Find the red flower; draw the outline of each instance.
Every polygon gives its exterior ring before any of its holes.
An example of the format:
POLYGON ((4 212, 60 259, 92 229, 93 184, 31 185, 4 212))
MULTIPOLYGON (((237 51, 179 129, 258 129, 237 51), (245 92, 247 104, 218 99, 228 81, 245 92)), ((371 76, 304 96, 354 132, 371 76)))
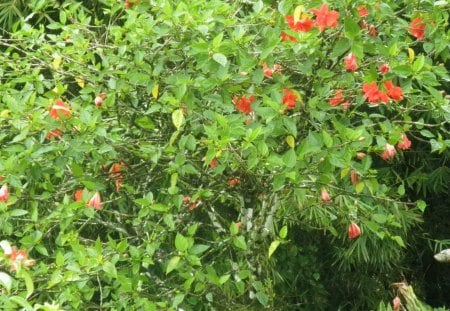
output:
POLYGON ((354 170, 352 170, 350 175, 351 179, 351 183, 354 185, 358 183, 359 181, 359 177, 358 173, 354 170))
POLYGON ((289 26, 292 30, 297 31, 307 32, 311 30, 314 24, 314 23, 310 18, 306 16, 305 18, 301 19, 296 22, 294 22, 294 17, 292 16, 286 16, 286 18, 285 19, 289 26))
POLYGON ((217 166, 218 162, 219 161, 215 158, 213 158, 209 164, 210 168, 213 169, 217 166))
POLYGON ((123 175, 121 172, 122 169, 125 165, 126 164, 122 162, 120 163, 116 163, 112 165, 109 171, 109 177, 115 179, 116 191, 117 193, 121 187, 121 182, 123 179, 123 175))
POLYGON ((377 103, 380 101, 386 103, 390 100, 386 93, 380 91, 376 82, 372 82, 370 83, 363 83, 362 90, 363 88, 363 96, 371 103, 379 104, 377 103))
POLYGON ((84 190, 82 189, 77 189, 74 194, 74 198, 76 202, 81 202, 82 200, 82 198, 84 190))
POLYGON ((320 8, 321 9, 311 9, 310 11, 314 14, 316 15, 315 24, 316 25, 318 26, 320 31, 322 31, 326 28, 329 27, 334 28, 338 26, 338 22, 337 20, 339 17, 339 12, 335 11, 328 11, 328 6, 327 4, 323 4, 320 8))
POLYGON ((394 146, 387 143, 385 144, 385 148, 381 156, 383 160, 388 160, 394 158, 396 154, 396 151, 394 146))
POLYGON ((106 97, 106 93, 102 93, 98 94, 95 98, 94 102, 96 106, 101 107, 103 103, 103 101, 106 97))
POLYGON ((392 307, 393 311, 399 311, 401 306, 401 300, 397 295, 392 301, 392 307))
POLYGON ((297 96, 290 90, 288 89, 283 89, 283 95, 282 104, 286 106, 286 109, 294 109, 296 105, 297 96))
POLYGON ((392 81, 389 80, 384 82, 384 85, 387 91, 387 94, 390 98, 398 101, 403 99, 403 95, 402 90, 400 87, 396 86, 393 85, 392 81))
POLYGON ((361 235, 361 231, 359 227, 356 223, 352 222, 351 222, 348 228, 348 237, 351 239, 355 239, 361 235))
POLYGON ((344 101, 343 94, 341 89, 339 89, 335 91, 335 93, 334 97, 329 100, 329 105, 332 106, 336 106, 340 104, 344 101))
POLYGON ((183 204, 188 204, 190 202, 191 198, 189 195, 185 195, 183 198, 183 204))
POLYGON ((272 78, 272 74, 275 73, 276 73, 279 75, 281 75, 281 72, 282 66, 277 64, 274 64, 272 68, 269 68, 266 63, 263 63, 262 67, 263 67, 264 76, 265 76, 268 78, 272 78))
POLYGON ((239 178, 236 178, 229 180, 228 183, 231 187, 232 185, 232 187, 237 185, 240 184, 240 180, 239 178))
POLYGON ((321 198, 324 203, 330 202, 331 198, 327 190, 323 187, 321 190, 321 198))
POLYGON ((51 131, 46 134, 46 139, 50 140, 51 139, 61 138, 62 134, 62 131, 58 129, 55 129, 51 131))
POLYGON ((369 15, 369 13, 365 5, 359 5, 357 9, 358 11, 358 13, 360 17, 364 17, 369 15))
POLYGON ((5 184, 0 188, 0 202, 5 202, 7 201, 9 197, 9 193, 8 186, 9 185, 5 184))
POLYGON ((4 180, 5 178, 5 177, 0 175, 0 182, 4 180))
POLYGON ((191 211, 200 205, 203 202, 199 199, 189 205, 188 210, 191 211))
POLYGON ((348 71, 356 71, 358 67, 357 63, 356 62, 356 58, 354 54, 353 53, 349 53, 344 59, 345 69, 348 71))
POLYGON ((350 102, 348 101, 344 101, 346 102, 342 103, 342 107, 345 111, 346 110, 350 107, 350 102))
POLYGON ((398 148, 404 150, 406 150, 410 148, 412 144, 411 142, 406 135, 407 134, 402 134, 401 136, 401 140, 397 145, 398 148))
POLYGON ((236 109, 240 111, 245 114, 248 114, 252 112, 251 103, 255 101, 257 99, 253 96, 251 96, 248 98, 244 96, 243 95, 240 99, 236 96, 234 96, 232 100, 236 107, 236 109))
POLYGON ((379 67, 381 68, 379 69, 382 74, 388 73, 390 70, 390 68, 388 64, 383 64, 379 67))
POLYGON ((416 18, 410 23, 409 28, 409 32, 412 36, 416 37, 417 40, 423 40, 425 37, 424 31, 426 26, 422 18, 416 18))
POLYGON ((288 40, 294 43, 297 43, 298 42, 296 38, 287 34, 283 32, 280 35, 282 41, 284 42, 288 40))
POLYGON ((71 115, 71 107, 65 104, 61 99, 57 99, 51 109, 49 114, 53 119, 58 120, 63 116, 67 118, 69 118, 71 115))
POLYGON ((101 209, 101 198, 99 192, 96 192, 89 201, 88 204, 88 206, 92 207, 97 210, 101 209))

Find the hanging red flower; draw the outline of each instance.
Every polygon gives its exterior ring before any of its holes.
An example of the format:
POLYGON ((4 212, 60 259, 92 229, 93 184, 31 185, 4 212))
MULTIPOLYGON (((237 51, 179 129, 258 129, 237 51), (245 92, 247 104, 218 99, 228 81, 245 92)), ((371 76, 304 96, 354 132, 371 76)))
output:
POLYGON ((96 192, 88 202, 88 206, 92 207, 97 210, 101 209, 101 198, 99 192, 96 192))
POLYGON ((314 25, 314 23, 309 17, 304 14, 305 17, 295 22, 293 16, 286 16, 285 20, 288 24, 288 25, 292 30, 300 32, 307 32, 311 30, 314 25))
POLYGON ((396 150, 394 146, 387 143, 385 144, 385 148, 381 156, 383 160, 388 160, 394 158, 396 154, 396 150))
POLYGON ((401 136, 401 140, 402 141, 398 142, 397 146, 399 149, 406 150, 410 148, 412 144, 411 142, 406 135, 407 134, 402 134, 401 136))
POLYGON ((356 56, 352 53, 349 53, 344 59, 345 69, 348 71, 355 71, 359 68, 358 67, 356 60, 356 56))
POLYGON ((5 202, 7 201, 9 197, 9 193, 8 186, 7 184, 3 184, 3 185, 0 189, 0 202, 5 202))
POLYGON ((351 222, 348 228, 348 236, 350 239, 354 239, 358 238, 361 234, 361 231, 359 227, 356 223, 352 222, 351 222))

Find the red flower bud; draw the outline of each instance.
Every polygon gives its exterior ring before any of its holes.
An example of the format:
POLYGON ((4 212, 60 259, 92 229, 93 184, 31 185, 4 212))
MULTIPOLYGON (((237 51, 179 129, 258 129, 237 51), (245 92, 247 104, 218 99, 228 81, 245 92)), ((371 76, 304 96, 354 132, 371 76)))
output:
POLYGON ((361 231, 359 227, 356 223, 352 222, 351 222, 348 228, 348 237, 351 239, 355 239, 360 236, 361 232, 361 231))
POLYGON ((326 203, 330 201, 331 199, 331 198, 327 190, 323 187, 321 190, 321 197, 322 201, 326 203))
POLYGON ((8 186, 9 185, 5 184, 0 188, 0 202, 5 202, 7 201, 9 197, 9 193, 8 186))

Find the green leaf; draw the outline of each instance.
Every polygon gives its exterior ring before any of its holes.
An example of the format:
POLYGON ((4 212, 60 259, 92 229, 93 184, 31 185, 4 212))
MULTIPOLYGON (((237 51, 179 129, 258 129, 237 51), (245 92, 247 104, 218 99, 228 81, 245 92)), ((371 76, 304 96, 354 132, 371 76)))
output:
POLYGON ((151 130, 155 129, 155 125, 150 117, 146 116, 142 116, 142 117, 137 118, 135 122, 140 127, 147 130, 151 130))
POLYGON ((283 226, 280 231, 279 234, 279 236, 281 239, 285 239, 287 236, 288 230, 287 226, 283 226))
POLYGON ((12 210, 11 210, 9 214, 11 217, 15 217, 22 216, 28 214, 28 211, 21 209, 14 209, 12 210))
POLYGON ((275 240, 273 241, 272 241, 269 247, 268 252, 268 257, 270 258, 275 251, 278 247, 280 245, 280 241, 279 240, 275 240))
POLYGON ((108 276, 115 278, 117 278, 117 271, 115 266, 112 262, 108 261, 103 264, 102 269, 108 276))
POLYGON ((234 237, 233 240, 233 244, 238 248, 243 249, 241 250, 246 250, 247 248, 246 242, 243 236, 238 236, 240 237, 234 237))
POLYGON ((189 253, 196 255, 202 254, 203 253, 211 247, 207 245, 197 244, 195 245, 189 249, 189 253))
POLYGON ((34 290, 34 286, 33 281, 30 275, 26 270, 22 269, 21 269, 17 276, 25 281, 25 284, 27 293, 26 297, 27 299, 33 294, 34 290))
POLYGON ((166 275, 170 273, 172 271, 177 268, 181 258, 179 257, 181 256, 175 256, 170 259, 166 268, 166 275))
POLYGON ((427 206, 425 201, 422 200, 418 200, 416 203, 418 209, 422 212, 424 212, 426 207, 427 206))
POLYGON ((172 121, 177 130, 179 130, 181 126, 182 126, 185 121, 184 115, 182 109, 178 109, 174 111, 173 110, 172 117, 172 121))
POLYGON ((177 308, 178 305, 182 303, 185 297, 185 295, 183 294, 177 294, 174 298, 172 302, 172 306, 173 308, 177 308))
POLYGON ((425 59, 424 55, 421 55, 417 57, 412 66, 413 73, 414 72, 419 72, 423 67, 425 63, 425 59))
POLYGON ((407 246, 404 243, 403 239, 399 236, 392 236, 391 239, 395 241, 398 245, 404 248, 407 246))
POLYGON ((257 299, 263 306, 267 306, 269 301, 269 299, 267 295, 265 293, 261 292, 257 292, 256 295, 255 295, 257 299))
POLYGON ((169 210, 168 206, 167 206, 163 204, 152 204, 151 206, 150 204, 150 209, 155 210, 153 211, 163 212, 167 212, 169 210))
POLYGON ((175 240, 175 246, 177 250, 183 252, 187 250, 189 245, 188 240, 188 239, 181 234, 179 233, 177 233, 175 240))
POLYGON ((222 66, 225 67, 227 63, 227 59, 226 56, 220 53, 217 53, 213 54, 212 58, 218 63, 222 66))
POLYGON ((329 134, 324 130, 323 129, 322 134, 323 141, 326 147, 329 148, 333 146, 333 140, 330 134, 329 134))
POLYGON ((229 230, 231 235, 237 235, 239 233, 239 229, 235 222, 232 222, 230 225, 229 230))
POLYGON ((219 279, 219 284, 221 285, 228 281, 229 277, 230 279, 230 274, 228 274, 221 276, 219 279))
POLYGON ((386 223, 387 218, 386 215, 382 214, 373 214, 372 217, 372 219, 378 223, 382 224, 386 223))
POLYGON ((15 303, 19 305, 24 308, 25 311, 31 311, 35 310, 26 300, 26 299, 20 296, 13 296, 8 298, 9 300, 10 301, 15 303))
POLYGON ((360 29, 359 25, 354 21, 354 18, 347 17, 344 21, 345 36, 351 40, 352 40, 359 35, 360 29))
POLYGON ((12 282, 13 278, 12 280, 11 276, 6 273, 0 271, 0 284, 9 292, 11 290, 12 282))

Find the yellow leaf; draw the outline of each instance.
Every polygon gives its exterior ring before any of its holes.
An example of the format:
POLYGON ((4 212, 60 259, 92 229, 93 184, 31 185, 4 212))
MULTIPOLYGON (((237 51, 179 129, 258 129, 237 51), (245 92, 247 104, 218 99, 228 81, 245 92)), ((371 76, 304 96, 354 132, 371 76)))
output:
POLYGON ((9 116, 10 110, 4 110, 0 113, 0 117, 5 118, 7 118, 9 116))
POLYGON ((157 84, 152 88, 152 92, 151 90, 153 98, 157 99, 159 94, 159 85, 157 84))
POLYGON ((52 65, 55 70, 58 70, 60 67, 62 61, 62 57, 58 55, 56 56, 55 56, 52 62, 52 65))
POLYGON ((292 148, 296 147, 295 146, 295 139, 292 135, 288 135, 286 138, 286 143, 292 148))
POLYGON ((181 127, 184 122, 185 119, 184 116, 182 109, 178 109, 174 111, 173 110, 172 116, 172 120, 174 125, 177 129, 178 131, 180 127, 181 127))
POLYGON ((293 18, 294 16, 294 23, 296 23, 300 20, 303 15, 304 7, 303 5, 300 5, 295 8, 293 18))
POLYGON ((79 76, 75 78, 76 81, 80 88, 84 88, 85 86, 85 82, 83 78, 79 76))
POLYGON ((413 62, 415 57, 415 53, 413 49, 412 48, 408 48, 408 54, 409 62, 411 63, 413 62))

